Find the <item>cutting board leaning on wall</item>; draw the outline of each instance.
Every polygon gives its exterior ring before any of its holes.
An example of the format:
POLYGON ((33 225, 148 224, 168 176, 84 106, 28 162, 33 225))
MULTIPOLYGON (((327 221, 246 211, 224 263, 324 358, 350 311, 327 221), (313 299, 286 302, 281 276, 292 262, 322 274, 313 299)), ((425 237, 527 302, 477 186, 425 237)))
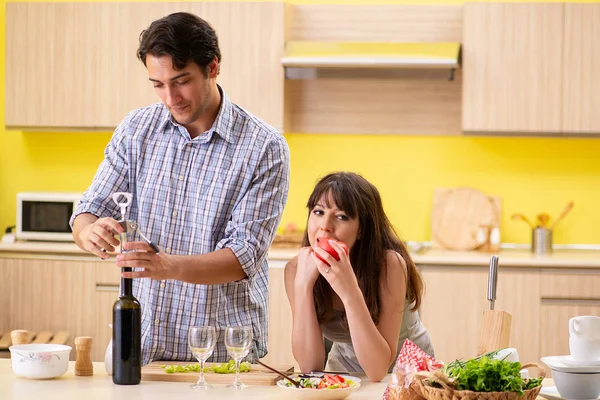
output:
POLYGON ((499 227, 501 211, 501 199, 496 196, 488 196, 476 189, 468 187, 458 187, 456 188, 439 188, 434 190, 434 194, 431 218, 432 230, 432 243, 434 247, 441 247, 446 249, 467 251, 476 249, 481 245, 478 241, 478 233, 482 226, 499 227))

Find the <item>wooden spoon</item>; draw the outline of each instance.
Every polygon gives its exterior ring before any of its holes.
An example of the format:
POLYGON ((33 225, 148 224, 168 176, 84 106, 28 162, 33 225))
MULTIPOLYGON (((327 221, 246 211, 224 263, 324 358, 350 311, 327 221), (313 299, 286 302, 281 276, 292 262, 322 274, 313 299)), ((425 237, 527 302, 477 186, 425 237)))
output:
POLYGON ((525 215, 521 213, 514 213, 516 214, 512 214, 511 219, 516 220, 520 220, 526 222, 533 230, 534 226, 533 225, 525 215))
POLYGON ((568 203, 565 208, 560 215, 555 221, 552 225, 550 229, 552 229, 556 226, 558 222, 564 218, 570 211, 573 207, 574 206, 574 202, 572 201, 568 203))
POLYGON ((286 375, 275 369, 261 362, 260 360, 256 359, 256 362, 261 365, 275 373, 281 376, 289 381, 297 387, 295 388, 299 388, 303 387, 300 383, 292 379, 286 375))

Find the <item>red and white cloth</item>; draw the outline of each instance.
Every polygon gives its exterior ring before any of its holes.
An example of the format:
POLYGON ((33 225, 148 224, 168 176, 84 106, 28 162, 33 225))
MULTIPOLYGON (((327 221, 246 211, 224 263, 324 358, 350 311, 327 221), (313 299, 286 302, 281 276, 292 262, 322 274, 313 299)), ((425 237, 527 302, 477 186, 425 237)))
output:
POLYGON ((383 395, 383 400, 390 400, 397 399, 402 397, 402 391, 407 392, 412 381, 414 373, 424 371, 433 371, 442 367, 444 364, 426 353, 410 340, 406 339, 398 356, 389 382, 383 395))

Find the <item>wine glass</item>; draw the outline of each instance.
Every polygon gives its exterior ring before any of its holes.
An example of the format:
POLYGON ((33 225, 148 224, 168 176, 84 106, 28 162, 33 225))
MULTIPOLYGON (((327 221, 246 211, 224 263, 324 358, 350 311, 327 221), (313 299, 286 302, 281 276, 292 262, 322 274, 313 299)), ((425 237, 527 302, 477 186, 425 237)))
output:
POLYGON ((252 345, 253 337, 252 326, 235 326, 233 327, 227 327, 225 331, 225 343, 228 354, 235 360, 236 373, 234 382, 226 387, 228 388, 239 389, 245 388, 247 386, 240 381, 239 377, 240 363, 243 358, 247 356, 252 345))
POLYGON ((205 390, 213 387, 206 383, 204 376, 204 365, 206 360, 212 355, 216 342, 217 337, 215 327, 211 326, 193 326, 189 328, 188 337, 188 344, 193 355, 199 361, 200 367, 200 373, 199 378, 196 384, 189 386, 194 389, 201 389, 205 390))

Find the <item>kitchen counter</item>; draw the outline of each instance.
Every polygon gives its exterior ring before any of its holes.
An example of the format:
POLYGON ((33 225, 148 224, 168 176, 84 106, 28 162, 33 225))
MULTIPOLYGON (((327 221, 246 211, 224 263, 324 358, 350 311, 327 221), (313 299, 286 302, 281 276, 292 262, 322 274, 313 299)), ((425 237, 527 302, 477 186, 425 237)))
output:
MULTIPOLYGON (((499 257, 500 266, 522 267, 568 268, 600 268, 600 250, 575 250, 559 249, 550 254, 540 255, 534 254, 526 249, 502 249, 497 253, 499 257)), ((95 257, 79 249, 75 243, 71 242, 58 243, 42 242, 22 242, 10 244, 0 244, 0 257, 27 257, 59 258, 66 256, 82 259, 96 259, 95 257)), ((426 248, 420 251, 410 254, 417 265, 481 266, 488 266, 492 253, 473 251, 454 251, 432 248, 426 248)), ((299 248, 270 248, 269 253, 269 260, 276 261, 287 261, 298 253, 299 248)), ((283 263, 275 263, 280 267, 283 263)))
MULTIPOLYGON (((496 253, 489 253, 477 251, 453 251, 432 248, 419 251, 411 254, 413 261, 418 265, 477 266, 488 266, 492 254, 498 254, 500 266, 523 267, 558 267, 563 268, 567 267, 578 268, 600 268, 600 250, 555 250, 552 254, 542 255, 534 254, 525 249, 502 249, 496 253)), ((288 260, 298 253, 298 249, 272 249, 269 253, 269 260, 288 260)))
MULTIPOLYGON (((94 363, 95 376, 89 377, 82 377, 74 376, 74 368, 75 362, 71 360, 68 372, 61 377, 49 380, 31 380, 20 378, 13 374, 10 359, 0 359, 0 391, 2 400, 68 400, 72 399, 101 400, 122 400, 181 398, 208 399, 214 400, 225 399, 279 399, 288 397, 284 390, 276 386, 250 386, 240 391, 236 391, 227 388, 223 385, 215 385, 214 389, 206 392, 198 391, 189 388, 190 383, 142 381, 140 385, 128 386, 114 385, 110 376, 106 375, 103 363, 94 363)), ((351 400, 380 400, 389 380, 389 376, 380 382, 375 383, 369 382, 363 377, 361 388, 350 396, 351 400)), ((551 379, 544 379, 543 386, 554 386, 551 379)))
MULTIPOLYGON (((103 363, 94 363, 94 377, 80 377, 73 375, 75 361, 71 361, 68 372, 61 377, 50 380, 31 380, 20 378, 13 374, 9 359, 0 359, 0 397, 4 400, 78 400, 82 399, 91 400, 133 400, 142 399, 146 400, 176 398, 181 399, 186 398, 218 400, 223 399, 279 399, 288 397, 286 391, 276 386, 250 386, 240 391, 229 389, 222 385, 215 385, 214 389, 206 392, 194 390, 189 387, 190 383, 172 382, 142 381, 140 385, 126 386, 113 385, 111 377, 106 374, 103 363)), ((362 387, 352 395, 349 399, 380 400, 388 382, 388 378, 376 383, 368 382, 366 378, 362 377, 362 387)))
POLYGON ((502 249, 498 252, 494 253, 490 253, 475 251, 452 251, 441 249, 430 249, 412 256, 415 263, 419 265, 441 265, 464 266, 489 266, 491 256, 496 253, 499 257, 499 266, 524 267, 563 268, 567 267, 572 268, 600 268, 600 251, 596 250, 555 250, 550 254, 533 254, 530 250, 520 249, 502 249))

